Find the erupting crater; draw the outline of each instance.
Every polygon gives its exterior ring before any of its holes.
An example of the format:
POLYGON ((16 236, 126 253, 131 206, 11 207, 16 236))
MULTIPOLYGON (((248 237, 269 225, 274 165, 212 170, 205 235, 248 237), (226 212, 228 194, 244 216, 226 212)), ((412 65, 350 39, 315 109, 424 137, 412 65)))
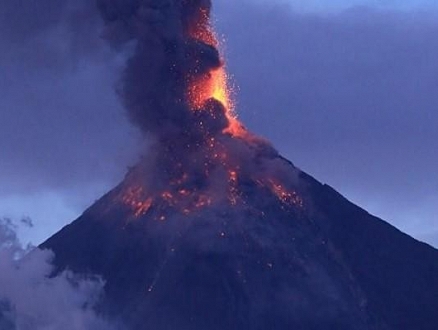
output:
MULTIPOLYGON (((184 38, 173 46, 181 48, 182 58, 170 55, 168 64, 163 64, 163 71, 169 64, 172 74, 168 78, 172 84, 176 74, 182 74, 181 87, 184 97, 180 98, 167 92, 162 94, 167 99, 175 98, 182 102, 181 106, 165 110, 177 113, 181 107, 188 110, 187 122, 180 122, 181 127, 164 139, 158 140, 154 147, 156 151, 148 161, 143 162, 129 174, 121 191, 114 200, 114 204, 121 203, 130 209, 133 218, 140 218, 157 209, 171 207, 181 214, 187 216, 207 208, 216 207, 250 205, 245 194, 245 186, 265 188, 282 203, 289 207, 304 208, 304 202, 293 185, 287 188, 275 171, 267 171, 278 156, 277 152, 266 142, 248 132, 236 117, 224 59, 220 51, 220 43, 210 23, 210 8, 208 2, 192 2, 196 5, 189 5, 186 0, 186 17, 182 19, 184 38), (143 168, 147 168, 155 175, 148 175, 143 168)), ((165 215, 156 212, 155 218, 161 220, 166 219, 165 215)), ((146 109, 146 111, 159 111, 156 109, 146 109)), ((167 35, 162 38, 168 43, 167 35)))

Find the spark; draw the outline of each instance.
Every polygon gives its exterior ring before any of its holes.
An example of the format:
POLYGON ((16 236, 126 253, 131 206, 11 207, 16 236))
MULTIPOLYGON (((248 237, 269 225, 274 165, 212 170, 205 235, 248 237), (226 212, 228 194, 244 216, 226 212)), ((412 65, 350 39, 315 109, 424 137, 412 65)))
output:
MULTIPOLYGON (((229 134, 233 136, 244 137, 246 131, 237 118, 234 107, 234 103, 231 96, 233 89, 231 88, 230 81, 223 56, 221 56, 221 64, 219 68, 213 68, 208 74, 195 78, 190 76, 188 77, 189 84, 187 94, 190 107, 195 111, 202 110, 205 104, 209 99, 213 99, 221 103, 225 109, 225 115, 229 122, 228 127, 224 129, 223 133, 229 134)), ((220 50, 221 44, 218 37, 209 21, 209 14, 207 10, 202 10, 201 15, 201 19, 191 29, 190 34, 193 38, 213 47, 220 50)))

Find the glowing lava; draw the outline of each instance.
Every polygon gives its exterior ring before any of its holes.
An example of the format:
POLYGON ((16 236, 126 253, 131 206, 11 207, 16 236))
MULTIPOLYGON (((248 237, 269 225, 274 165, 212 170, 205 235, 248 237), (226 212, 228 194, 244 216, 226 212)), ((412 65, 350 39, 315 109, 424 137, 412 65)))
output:
POLYGON ((139 217, 145 215, 149 210, 152 205, 152 198, 143 199, 142 197, 144 190, 140 186, 136 188, 131 188, 126 191, 122 197, 122 202, 126 205, 131 208, 134 213, 134 217, 139 217))
POLYGON ((223 67, 215 71, 211 72, 212 78, 211 76, 212 84, 212 97, 222 103, 226 109, 231 108, 229 93, 227 86, 227 75, 225 69, 223 67))
POLYGON ((220 102, 225 108, 227 112, 232 112, 233 106, 230 97, 230 92, 228 86, 228 79, 226 71, 224 67, 220 67, 210 72, 204 76, 191 80, 188 89, 188 96, 190 107, 194 110, 201 110, 207 101, 212 98, 220 102))
MULTIPOLYGON (((244 137, 246 132, 243 126, 236 117, 234 110, 234 104, 231 97, 232 91, 229 82, 229 78, 227 73, 223 56, 221 56, 221 61, 220 66, 211 70, 207 73, 203 75, 194 77, 188 77, 189 83, 187 92, 189 105, 194 110, 202 110, 209 99, 214 99, 222 104, 225 110, 225 115, 229 122, 227 127, 223 132, 238 137, 244 137)), ((206 10, 201 10, 198 23, 193 26, 189 33, 191 37, 198 41, 215 48, 220 52, 220 42, 209 21, 209 12, 206 10)))
POLYGON ((289 191, 281 184, 276 182, 272 179, 268 179, 268 186, 271 190, 277 197, 277 198, 285 204, 292 204, 297 206, 301 208, 305 205, 301 197, 294 191, 289 191))

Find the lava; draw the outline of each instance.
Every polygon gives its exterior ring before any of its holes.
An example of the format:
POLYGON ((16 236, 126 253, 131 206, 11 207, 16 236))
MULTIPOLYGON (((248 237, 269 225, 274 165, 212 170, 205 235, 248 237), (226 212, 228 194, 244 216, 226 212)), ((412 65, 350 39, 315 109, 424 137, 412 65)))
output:
MULTIPOLYGON (((231 97, 232 93, 226 68, 224 59, 219 50, 220 58, 220 63, 219 67, 211 69, 210 71, 202 75, 188 76, 188 88, 187 92, 189 105, 192 110, 200 110, 204 109, 205 105, 208 100, 213 99, 221 103, 225 110, 225 116, 228 121, 228 127, 222 131, 236 137, 243 137, 246 131, 238 119, 234 111, 234 104, 231 97)), ((201 9, 198 17, 199 21, 193 25, 189 32, 190 36, 196 40, 217 49, 221 46, 218 38, 210 23, 209 16, 209 11, 205 9, 201 9)))
POLYGON ((152 198, 148 198, 144 199, 142 197, 144 191, 142 187, 138 187, 134 188, 131 187, 123 194, 122 198, 122 202, 130 208, 134 213, 134 217, 138 217, 142 216, 148 212, 152 205, 152 198))
POLYGON ((188 88, 188 101, 192 110, 202 110, 209 99, 214 99, 220 102, 226 110, 227 115, 230 114, 234 119, 233 110, 233 106, 230 95, 231 93, 228 82, 228 78, 225 67, 222 66, 209 72, 203 76, 189 79, 190 80, 188 88))
POLYGON ((286 204, 293 205, 295 205, 301 208, 305 205, 304 204, 303 199, 299 196, 297 192, 293 191, 288 191, 282 184, 277 182, 272 178, 270 178, 267 182, 267 184, 269 188, 276 197, 282 202, 286 204))
POLYGON ((230 101, 230 93, 228 85, 228 79, 225 67, 221 67, 221 68, 211 72, 211 82, 212 88, 211 97, 219 101, 227 110, 232 109, 232 105, 230 101))

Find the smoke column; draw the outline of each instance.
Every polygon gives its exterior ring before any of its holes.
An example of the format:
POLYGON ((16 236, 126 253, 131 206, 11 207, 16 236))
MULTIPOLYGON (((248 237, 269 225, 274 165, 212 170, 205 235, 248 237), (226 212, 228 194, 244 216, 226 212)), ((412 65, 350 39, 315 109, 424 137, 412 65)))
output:
POLYGON ((209 22, 211 5, 210 1, 197 0, 98 0, 98 6, 106 25, 104 36, 113 45, 119 47, 130 42, 135 42, 134 51, 128 62, 122 80, 120 92, 130 118, 144 133, 151 134, 162 143, 183 139, 187 141, 196 142, 208 135, 214 135, 230 126, 230 117, 227 112, 226 79, 215 36, 211 30, 209 22))

